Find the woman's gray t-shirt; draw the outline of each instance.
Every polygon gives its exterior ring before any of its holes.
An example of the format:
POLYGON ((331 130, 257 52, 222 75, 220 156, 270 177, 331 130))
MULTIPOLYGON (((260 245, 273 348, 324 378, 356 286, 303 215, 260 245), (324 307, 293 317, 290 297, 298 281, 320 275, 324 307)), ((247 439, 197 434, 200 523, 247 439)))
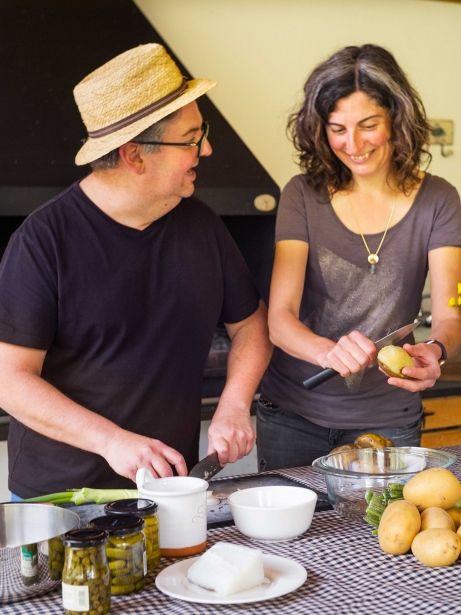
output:
MULTIPOLYGON (((302 175, 293 177, 282 192, 277 218, 276 241, 299 240, 309 243, 309 255, 299 319, 316 333, 335 340, 355 329, 375 340, 414 320, 418 313, 428 268, 428 251, 444 246, 461 246, 461 208, 459 196, 455 188, 442 178, 426 174, 413 205, 403 219, 390 228, 379 253, 379 261, 375 273, 371 273, 362 239, 343 224, 335 213, 326 191, 320 195, 310 188, 302 175)), ((375 426, 405 426, 417 420, 421 411, 421 396, 389 385, 385 376, 375 367, 366 370, 362 376, 349 381, 336 377, 308 392, 302 385, 302 381, 321 370, 319 366, 294 358, 277 347, 262 384, 263 395, 284 409, 296 413, 321 426, 343 429, 367 428, 375 426)), ((381 233, 365 235, 370 249, 375 251, 382 237, 381 233)), ((414 341, 412 336, 404 341, 414 341)))

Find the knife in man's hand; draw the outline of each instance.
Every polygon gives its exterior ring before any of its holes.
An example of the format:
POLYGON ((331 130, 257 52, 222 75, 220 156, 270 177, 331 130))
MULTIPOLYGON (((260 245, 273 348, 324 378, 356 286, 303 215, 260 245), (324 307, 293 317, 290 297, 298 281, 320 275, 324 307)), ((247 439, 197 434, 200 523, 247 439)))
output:
MULTIPOLYGON (((404 326, 396 330, 374 342, 377 349, 378 350, 397 341, 404 339, 407 336, 421 324, 422 320, 417 318, 415 321, 404 326)), ((310 390, 339 374, 337 371, 331 368, 327 368, 303 381, 303 385, 306 389, 310 390)))
POLYGON ((221 470, 223 466, 219 463, 218 453, 215 451, 204 458, 197 463, 189 472, 189 476, 200 478, 207 480, 212 477, 216 474, 221 470))

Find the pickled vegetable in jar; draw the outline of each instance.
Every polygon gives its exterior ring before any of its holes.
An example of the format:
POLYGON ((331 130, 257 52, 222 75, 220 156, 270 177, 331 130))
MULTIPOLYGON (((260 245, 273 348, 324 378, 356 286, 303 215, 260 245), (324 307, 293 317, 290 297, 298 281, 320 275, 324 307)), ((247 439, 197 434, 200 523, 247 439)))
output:
POLYGON ((78 529, 67 532, 64 536, 65 554, 62 575, 62 595, 64 611, 68 615, 103 615, 109 612, 111 596, 110 589, 110 576, 105 546, 108 538, 107 532, 95 529, 78 529))
POLYGON ((106 504, 104 510, 107 515, 136 514, 140 516, 144 522, 144 527, 143 531, 146 541, 147 566, 148 572, 152 572, 158 565, 160 560, 159 535, 158 525, 157 504, 151 500, 139 498, 132 498, 130 499, 119 500, 106 504))
POLYGON ((65 549, 62 536, 58 536, 48 540, 48 569, 49 575, 52 580, 60 580, 62 577, 62 573, 64 562, 64 557, 65 549))
POLYGON ((89 526, 95 528, 107 531, 109 535, 106 546, 106 550, 110 573, 112 595, 122 595, 131 593, 142 589, 145 584, 145 577, 147 573, 146 543, 143 531, 143 519, 137 515, 125 514, 111 515, 98 517, 91 520, 89 526))

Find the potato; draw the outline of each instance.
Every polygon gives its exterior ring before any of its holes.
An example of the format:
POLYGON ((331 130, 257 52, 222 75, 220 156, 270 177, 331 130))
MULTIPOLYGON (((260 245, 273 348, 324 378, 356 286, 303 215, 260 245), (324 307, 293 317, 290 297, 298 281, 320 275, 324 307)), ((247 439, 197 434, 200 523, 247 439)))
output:
POLYGON ((400 346, 389 345, 384 347, 378 352, 377 359, 378 363, 381 368, 387 375, 392 377, 409 378, 402 373, 403 367, 413 367, 414 363, 413 358, 400 346))
POLYGON ((411 549, 414 556, 422 563, 427 566, 435 567, 442 566, 448 566, 454 563, 459 557, 461 550, 461 538, 452 530, 445 528, 429 528, 417 534, 412 542, 411 549))
POLYGON ((457 529, 461 524, 461 509, 454 507, 453 508, 447 509, 447 512, 453 520, 454 521, 455 529, 457 529))
POLYGON ((384 552, 397 555, 406 553, 410 550, 413 539, 420 530, 421 522, 420 514, 416 506, 404 500, 398 500, 388 504, 383 513, 378 528, 378 536, 380 547, 384 552))
POLYGON ((378 434, 372 433, 363 433, 356 438, 354 442, 355 445, 361 448, 381 448, 391 446, 393 446, 393 442, 391 440, 384 437, 378 434))
POLYGON ((347 452, 353 451, 357 450, 358 447, 354 444, 345 444, 334 448, 330 450, 329 454, 347 452))
POLYGON ((429 507, 422 511, 421 516, 421 531, 432 528, 446 528, 455 531, 455 524, 452 518, 447 511, 439 507, 429 507))
POLYGON ((456 476, 449 469, 436 467, 427 469, 419 472, 406 483, 403 490, 403 495, 405 500, 414 504, 421 510, 434 506, 442 508, 446 510, 453 507, 457 501, 461 499, 461 484, 456 476))

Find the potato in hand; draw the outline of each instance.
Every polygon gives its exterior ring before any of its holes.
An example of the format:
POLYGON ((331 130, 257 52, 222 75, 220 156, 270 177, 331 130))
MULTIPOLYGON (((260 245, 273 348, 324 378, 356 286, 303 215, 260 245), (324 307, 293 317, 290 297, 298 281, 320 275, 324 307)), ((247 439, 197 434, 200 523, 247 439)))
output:
POLYGON ((378 352, 377 359, 379 366, 389 377, 410 378, 402 373, 402 369, 405 367, 413 367, 414 363, 413 358, 402 347, 391 345, 389 345, 384 347, 378 352))

